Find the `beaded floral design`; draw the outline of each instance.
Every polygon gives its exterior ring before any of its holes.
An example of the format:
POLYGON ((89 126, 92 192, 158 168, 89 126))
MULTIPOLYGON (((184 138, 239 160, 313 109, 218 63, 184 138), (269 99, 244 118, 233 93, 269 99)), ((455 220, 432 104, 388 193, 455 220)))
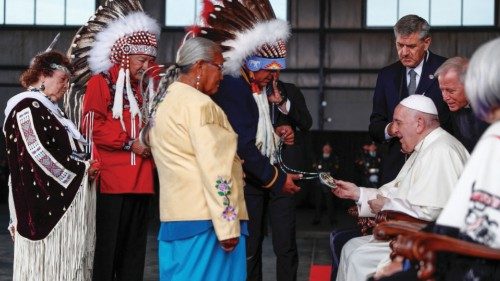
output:
POLYGON ((218 195, 222 197, 223 197, 223 204, 225 207, 222 213, 221 217, 227 221, 233 221, 236 219, 237 215, 237 211, 234 207, 230 205, 230 200, 228 196, 231 194, 231 183, 221 177, 218 177, 216 181, 216 185, 215 186, 217 190, 218 195))

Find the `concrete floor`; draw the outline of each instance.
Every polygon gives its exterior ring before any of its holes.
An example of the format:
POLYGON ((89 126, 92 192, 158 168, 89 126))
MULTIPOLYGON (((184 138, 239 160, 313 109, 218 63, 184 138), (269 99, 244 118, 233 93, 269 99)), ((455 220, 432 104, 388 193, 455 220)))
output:
MULTIPOLYGON (((297 242, 299 253, 298 281, 308 281, 311 264, 322 265, 326 265, 331 263, 329 244, 329 233, 333 227, 328 224, 325 216, 319 225, 311 225, 311 221, 314 214, 314 210, 306 208, 297 209, 297 242)), ((12 280, 12 268, 13 244, 6 228, 8 221, 8 207, 4 204, 0 206, 0 281, 7 280, 12 280)), ((156 233, 157 229, 157 224, 151 226, 148 238, 146 264, 144 279, 146 281, 151 281, 158 280, 157 249, 156 233)), ((263 271, 264 277, 264 281, 269 281, 276 280, 275 275, 275 260, 271 242, 271 237, 267 237, 264 241, 263 253, 264 265, 263 271)), ((335 227, 347 227, 353 224, 351 219, 343 215, 339 218, 339 224, 335 227)))

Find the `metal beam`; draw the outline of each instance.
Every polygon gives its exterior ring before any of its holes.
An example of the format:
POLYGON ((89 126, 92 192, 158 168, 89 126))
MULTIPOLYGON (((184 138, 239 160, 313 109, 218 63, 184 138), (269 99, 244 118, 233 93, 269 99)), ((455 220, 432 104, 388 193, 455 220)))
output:
MULTIPOLYGON (((338 73, 347 74, 377 74, 380 70, 380 68, 331 68, 323 67, 323 72, 325 75, 330 74, 340 74, 338 73)), ((287 69, 280 71, 283 73, 318 73, 318 68, 287 68, 287 69)))
POLYGON ((28 65, 0 65, 0 71, 22 71, 27 69, 28 67, 28 65))
POLYGON ((21 88, 22 87, 21 84, 17 83, 0 83, 0 88, 11 87, 17 87, 21 88))
MULTIPOLYGON (((351 86, 353 87, 330 86, 324 86, 323 89, 326 90, 348 91, 373 91, 374 89, 374 87, 357 87, 351 86)), ((299 88, 302 90, 315 90, 319 87, 315 86, 300 86, 299 88)))
POLYGON ((325 27, 325 16, 326 0, 320 0, 320 6, 319 15, 320 25, 318 34, 319 36, 319 63, 320 63, 318 72, 319 80, 319 100, 318 121, 319 129, 322 130, 324 129, 324 114, 325 108, 324 104, 325 95, 324 90, 325 78, 324 67, 326 38, 325 27))
MULTIPOLYGON (((464 32, 468 33, 481 32, 496 32, 500 31, 500 27, 496 26, 457 26, 453 26, 449 27, 432 27, 432 34, 443 32, 464 32)), ((363 34, 384 33, 388 33, 393 34, 393 30, 392 27, 365 27, 361 28, 325 28, 324 32, 328 34, 331 33, 350 33, 363 34)), ((292 31, 293 34, 302 33, 317 33, 319 28, 293 28, 292 31)))

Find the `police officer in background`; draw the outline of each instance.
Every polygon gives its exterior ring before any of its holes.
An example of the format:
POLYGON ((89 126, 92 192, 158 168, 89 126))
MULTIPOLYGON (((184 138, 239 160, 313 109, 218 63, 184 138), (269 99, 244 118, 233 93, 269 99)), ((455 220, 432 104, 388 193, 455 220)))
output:
POLYGON ((375 188, 379 186, 379 175, 381 159, 378 153, 376 144, 372 142, 373 143, 363 145, 363 150, 361 154, 355 162, 361 174, 361 182, 362 186, 371 187, 375 188))
MULTIPOLYGON (((331 193, 329 186, 324 185, 318 180, 313 188, 313 192, 315 196, 315 215, 311 224, 315 225, 320 223, 323 212, 323 204, 326 204, 326 209, 330 224, 332 225, 336 223, 335 214, 334 198, 331 193)), ((332 151, 332 147, 328 142, 323 145, 322 150, 322 154, 316 161, 312 166, 319 172, 325 172, 330 174, 335 178, 339 170, 339 160, 337 156, 332 151)))

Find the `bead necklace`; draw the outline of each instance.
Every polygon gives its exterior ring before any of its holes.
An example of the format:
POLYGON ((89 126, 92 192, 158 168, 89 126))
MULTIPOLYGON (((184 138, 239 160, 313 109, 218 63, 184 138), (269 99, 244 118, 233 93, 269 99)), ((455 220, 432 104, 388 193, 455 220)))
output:
POLYGON ((301 179, 308 180, 315 179, 319 179, 321 183, 331 188, 332 189, 336 188, 335 180, 329 173, 325 172, 307 172, 294 169, 287 166, 282 159, 282 155, 283 139, 280 138, 276 152, 276 157, 278 164, 283 172, 287 173, 291 173, 300 174, 303 176, 301 179))

